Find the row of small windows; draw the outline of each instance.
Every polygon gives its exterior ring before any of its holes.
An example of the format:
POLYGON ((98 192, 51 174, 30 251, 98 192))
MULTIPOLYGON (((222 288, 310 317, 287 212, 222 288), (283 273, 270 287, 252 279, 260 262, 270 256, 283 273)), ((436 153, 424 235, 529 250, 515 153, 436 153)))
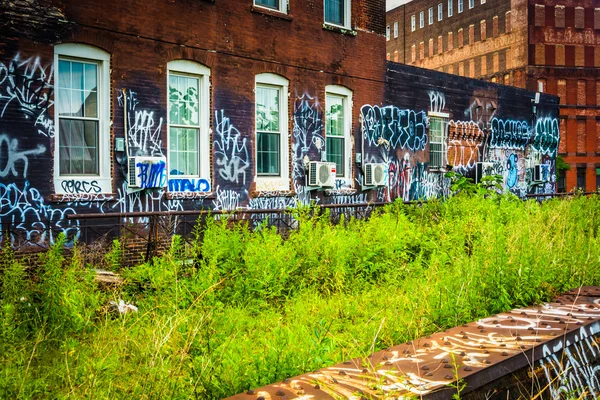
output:
MULTIPOLYGON (((434 13, 434 7, 430 7, 427 12, 428 20, 428 25, 433 25, 435 16, 434 13)), ((454 12, 453 4, 454 0, 447 0, 447 18, 452 17, 454 12)), ((442 21, 444 12, 443 9, 443 3, 439 3, 437 6, 437 22, 442 21)), ((425 27, 425 11, 420 11, 418 15, 419 17, 419 28, 422 29, 425 27)), ((417 30, 416 14, 411 15, 411 33, 417 30)), ((457 0, 457 12, 462 14, 464 7, 464 0, 457 0)), ((469 9, 475 8, 475 0, 467 0, 469 9)), ((479 0, 482 5, 486 3, 486 0, 479 0)))
MULTIPOLYGON (((328 24, 334 25, 346 28, 350 28, 350 22, 351 0, 324 0, 324 22, 328 24)), ((274 11, 287 14, 288 12, 288 0, 254 0, 254 5, 260 7, 266 8, 274 11)))
POLYGON ((540 27, 549 26, 553 26, 557 28, 564 28, 571 27, 577 29, 600 29, 600 8, 585 8, 581 6, 573 7, 565 7, 565 5, 555 5, 555 6, 536 4, 533 10, 534 16, 534 25, 540 27))
MULTIPOLYGON (((55 63, 58 67, 55 83, 57 89, 54 100, 57 105, 55 145, 58 150, 55 160, 55 186, 57 193, 61 193, 62 181, 72 179, 92 179, 103 193, 111 193, 110 160, 110 121, 109 99, 110 93, 110 54, 93 47, 79 44, 62 44, 55 46, 55 63)), ((167 142, 168 176, 180 178, 205 178, 210 176, 210 116, 209 103, 210 69, 193 61, 177 60, 167 63, 167 142)), ((289 81, 284 77, 269 73, 255 75, 255 140, 256 182, 276 179, 289 182, 288 107, 289 81)), ((336 163, 336 177, 350 180, 351 135, 352 91, 342 86, 330 85, 325 88, 325 153, 329 162, 336 163)), ((132 154, 141 149, 128 149, 132 154)))
MULTIPOLYGON (((428 46, 428 55, 425 54, 425 42, 420 42, 419 47, 419 51, 417 54, 417 45, 411 45, 411 58, 410 62, 414 63, 427 57, 431 57, 442 54, 444 50, 444 43, 443 36, 439 35, 437 39, 437 51, 434 50, 434 39, 429 39, 428 46)), ((451 51, 456 46, 461 49, 465 44, 464 31, 461 27, 456 33, 456 40, 453 32, 448 32, 445 51, 451 51)), ((479 26, 479 40, 483 41, 487 39, 488 26, 486 20, 481 20, 479 26)), ((470 25, 468 31, 467 44, 472 45, 476 42, 475 29, 475 25, 470 25)), ((494 16, 492 20, 492 38, 499 35, 499 28, 498 17, 494 16)), ((511 13, 510 11, 505 14, 505 27, 504 32, 507 33, 511 32, 511 13)))

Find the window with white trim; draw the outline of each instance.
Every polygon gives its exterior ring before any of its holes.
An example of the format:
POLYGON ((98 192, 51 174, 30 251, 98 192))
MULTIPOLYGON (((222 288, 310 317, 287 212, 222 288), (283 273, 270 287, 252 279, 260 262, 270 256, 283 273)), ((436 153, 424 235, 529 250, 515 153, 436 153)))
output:
POLYGON ((256 170, 257 180, 280 179, 288 185, 289 172, 288 163, 288 88, 289 84, 287 79, 275 74, 266 73, 255 76, 255 96, 256 162, 256 170))
POLYGON ((287 13, 287 0, 254 0, 254 4, 255 6, 267 8, 276 11, 283 13, 287 13))
POLYGON ((398 36, 398 22, 396 22, 398 21, 394 22, 393 27, 393 32, 394 38, 397 38, 398 36))
POLYGON ((438 21, 442 21, 443 17, 443 5, 444 4, 440 3, 438 5, 438 21))
POLYGON ((419 15, 420 19, 420 28, 424 28, 425 23, 424 22, 424 15, 425 17, 424 11, 421 11, 419 15))
POLYGON ((445 161, 447 157, 446 133, 445 133, 448 115, 447 113, 433 112, 428 112, 429 120, 429 129, 430 151, 430 160, 429 167, 433 170, 438 170, 445 167, 445 161))
POLYGON ((413 15, 411 17, 411 32, 414 32, 416 29, 416 17, 417 16, 413 15))
POLYGON ((351 139, 351 121, 352 91, 345 87, 336 85, 328 85, 326 88, 326 108, 325 117, 326 154, 328 162, 335 162, 336 166, 336 178, 344 179, 351 184, 351 154, 352 150, 351 139))
POLYGON ((110 85, 110 54, 100 49, 88 45, 67 43, 56 45, 54 57, 56 66, 54 102, 56 106, 55 123, 57 130, 55 137, 54 178, 55 190, 57 194, 67 194, 62 182, 77 180, 94 189, 96 193, 112 193, 112 186, 110 172, 110 111, 109 107, 110 85))
POLYGON ((447 4, 448 12, 448 17, 452 17, 453 15, 453 0, 448 0, 448 6, 447 4))
POLYGON ((326 24, 334 25, 348 29, 350 29, 350 18, 351 0, 324 0, 324 20, 326 24))
POLYGON ((474 8, 475 2, 475 0, 469 0, 469 9, 470 9, 474 8))
POLYGON ((391 33, 390 35, 391 29, 389 25, 387 26, 386 27, 386 40, 389 41, 390 39, 391 33))
POLYGON ((434 23, 434 18, 433 7, 430 7, 428 11, 428 24, 431 25, 434 23))
POLYGON ((167 123, 168 127, 168 178, 210 178, 209 100, 209 89, 210 69, 196 62, 185 60, 175 60, 167 63, 168 113, 167 123))
POLYGON ((463 11, 463 0, 458 0, 458 13, 462 13, 463 11))

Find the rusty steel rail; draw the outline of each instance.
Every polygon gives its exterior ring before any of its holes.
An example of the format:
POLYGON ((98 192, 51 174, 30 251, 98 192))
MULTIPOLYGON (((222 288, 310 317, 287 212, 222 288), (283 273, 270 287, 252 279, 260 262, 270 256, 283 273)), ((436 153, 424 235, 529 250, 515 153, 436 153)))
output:
MULTIPOLYGON (((457 392, 456 385, 466 384, 461 393, 461 398, 518 398, 512 393, 502 392, 501 379, 516 380, 518 370, 529 379, 543 378, 544 365, 561 359, 560 352, 578 343, 585 349, 598 349, 600 326, 600 287, 584 287, 565 293, 553 302, 531 307, 519 308, 373 353, 365 358, 358 358, 233 396, 227 399, 237 400, 330 399, 398 399, 402 398, 449 399, 457 392)), ((600 367, 588 367, 581 361, 582 372, 594 385, 600 382, 600 367)), ((525 398, 530 398, 541 391, 548 390, 548 384, 539 382, 538 392, 528 393, 523 383, 519 389, 527 393, 525 398)), ((552 376, 555 385, 566 373, 573 374, 566 367, 552 376)), ((577 398, 595 398, 600 395, 600 385, 594 391, 577 398)), ((600 351, 593 351, 597 364, 600 351)))

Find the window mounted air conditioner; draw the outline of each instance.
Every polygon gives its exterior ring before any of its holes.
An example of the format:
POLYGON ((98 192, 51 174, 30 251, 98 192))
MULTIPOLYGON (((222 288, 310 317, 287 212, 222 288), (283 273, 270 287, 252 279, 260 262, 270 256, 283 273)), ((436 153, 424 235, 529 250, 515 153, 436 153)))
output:
POLYGON ((335 163, 314 161, 310 161, 308 168, 308 186, 317 187, 334 187, 336 178, 336 167, 335 163))
POLYGON ((385 169, 385 164, 379 163, 366 163, 364 166, 364 186, 384 186, 386 179, 385 169))
POLYGON ((128 159, 128 185, 132 188, 143 188, 162 187, 164 183, 166 175, 166 159, 162 157, 135 156, 128 159))
POLYGON ((479 183, 483 177, 493 175, 493 163, 489 162, 478 162, 476 163, 475 174, 475 183, 479 183))

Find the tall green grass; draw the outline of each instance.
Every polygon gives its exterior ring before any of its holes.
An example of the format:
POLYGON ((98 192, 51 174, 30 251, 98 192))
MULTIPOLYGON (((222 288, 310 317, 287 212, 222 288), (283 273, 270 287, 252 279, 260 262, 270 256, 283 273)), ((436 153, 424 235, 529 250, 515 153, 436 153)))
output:
MULTIPOLYGON (((310 217, 303 211, 298 212, 299 228, 284 239, 269 227, 252 232, 245 227, 211 220, 197 232, 204 239, 185 249, 176 237, 169 253, 148 263, 120 271, 126 283, 113 291, 99 291, 77 251, 66 259, 60 242, 44 255, 43 266, 28 277, 7 248, 3 252, 0 279, 0 398, 219 398, 351 358, 514 307, 545 301, 574 286, 600 284, 599 196, 536 203, 509 196, 460 196, 419 206, 391 205, 368 220, 348 220, 332 226, 327 215, 310 217), (136 304, 140 312, 118 316, 109 310, 108 302, 120 299, 136 304)), ((107 257, 115 265, 114 254, 107 257)))

